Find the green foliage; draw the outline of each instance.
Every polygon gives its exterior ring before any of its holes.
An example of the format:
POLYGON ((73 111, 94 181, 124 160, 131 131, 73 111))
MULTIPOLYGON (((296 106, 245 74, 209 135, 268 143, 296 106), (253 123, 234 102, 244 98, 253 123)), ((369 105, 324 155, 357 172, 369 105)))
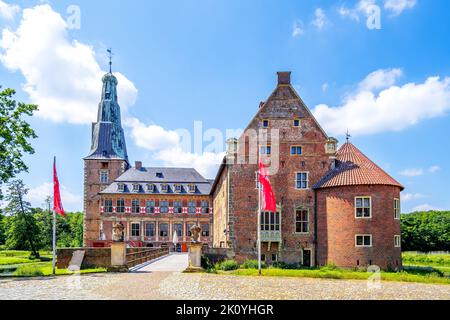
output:
POLYGON ((39 229, 34 216, 31 204, 24 199, 28 191, 21 180, 13 180, 8 185, 8 193, 5 199, 7 201, 7 205, 4 210, 9 216, 9 225, 7 232, 6 246, 10 249, 23 250, 31 250, 33 256, 39 259, 39 251, 41 244, 39 234, 39 229))
POLYGON ((237 270, 239 268, 239 264, 236 261, 232 260, 226 260, 222 262, 217 264, 216 269, 222 270, 225 271, 237 270))
POLYGON ((38 109, 36 105, 20 103, 14 100, 15 91, 11 89, 6 89, 0 92, 0 185, 7 182, 17 174, 29 170, 22 158, 24 154, 33 154, 34 150, 28 140, 37 138, 36 134, 27 122, 23 118, 26 116, 32 116, 34 111, 38 109))
POLYGON ((450 212, 428 211, 430 212, 416 212, 409 214, 404 214, 401 216, 402 236, 402 249, 405 251, 419 251, 423 252, 438 251, 450 251, 450 212))
POLYGON ((17 268, 17 269, 13 274, 14 276, 21 277, 28 277, 43 276, 44 274, 40 267, 39 267, 35 265, 24 265, 17 268))
POLYGON ((295 269, 299 269, 306 268, 299 263, 288 263, 280 261, 278 261, 274 263, 273 266, 275 268, 291 270, 295 269))
MULTIPOLYGON (((241 266, 241 268, 246 269, 258 269, 258 260, 246 260, 241 266)), ((262 262, 260 267, 264 269, 268 267, 267 266, 265 262, 262 262)))
POLYGON ((0 246, 2 246, 5 244, 6 238, 6 217, 1 214, 1 211, 0 213, 0 246))

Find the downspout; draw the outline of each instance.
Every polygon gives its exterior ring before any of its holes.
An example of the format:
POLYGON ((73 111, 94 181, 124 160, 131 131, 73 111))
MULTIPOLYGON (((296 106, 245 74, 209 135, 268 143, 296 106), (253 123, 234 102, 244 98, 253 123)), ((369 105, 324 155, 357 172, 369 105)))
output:
POLYGON ((317 201, 317 192, 318 191, 314 190, 314 265, 317 266, 318 248, 318 236, 317 232, 318 228, 317 223, 318 219, 317 214, 317 206, 318 208, 317 201))

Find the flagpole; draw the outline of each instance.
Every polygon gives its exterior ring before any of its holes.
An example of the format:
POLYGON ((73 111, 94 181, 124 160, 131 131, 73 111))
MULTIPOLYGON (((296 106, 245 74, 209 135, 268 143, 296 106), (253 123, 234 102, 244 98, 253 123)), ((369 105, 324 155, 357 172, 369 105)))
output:
POLYGON ((259 185, 258 192, 258 207, 257 228, 257 236, 258 256, 258 274, 261 275, 261 224, 261 191, 262 185, 260 182, 260 173, 261 175, 260 168, 260 160, 261 162, 260 155, 260 150, 258 150, 258 179, 258 187, 259 185))
POLYGON ((56 213, 54 209, 53 211, 53 237, 52 244, 53 248, 52 267, 52 274, 55 275, 56 273, 56 213))

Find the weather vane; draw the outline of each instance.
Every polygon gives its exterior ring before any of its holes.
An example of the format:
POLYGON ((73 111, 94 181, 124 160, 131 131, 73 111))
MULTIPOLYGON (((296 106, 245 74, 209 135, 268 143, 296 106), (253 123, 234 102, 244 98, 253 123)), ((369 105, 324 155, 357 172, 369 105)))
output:
POLYGON ((346 135, 346 139, 348 143, 351 137, 350 133, 349 135, 349 130, 347 129, 346 135))
POLYGON ((107 51, 109 55, 109 72, 112 73, 112 58, 114 54, 112 51, 112 48, 108 48, 110 49, 107 49, 107 51))

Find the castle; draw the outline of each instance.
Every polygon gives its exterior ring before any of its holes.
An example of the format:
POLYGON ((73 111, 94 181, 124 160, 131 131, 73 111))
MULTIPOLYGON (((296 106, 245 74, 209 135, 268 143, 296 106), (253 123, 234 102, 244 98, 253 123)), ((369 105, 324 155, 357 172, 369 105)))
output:
POLYGON ((257 230, 259 186, 257 181, 258 161, 250 161, 261 158, 276 171, 270 176, 277 202, 277 212, 262 212, 260 217, 261 225, 262 259, 269 264, 278 261, 313 266, 332 264, 342 267, 360 267, 376 265, 384 269, 401 267, 400 226, 400 193, 404 188, 348 141, 338 150, 338 141, 328 136, 291 85, 291 72, 278 72, 278 85, 268 99, 262 103, 241 137, 227 141, 227 152, 214 180, 205 179, 193 168, 147 168, 138 160, 132 168, 128 158, 117 95, 117 80, 111 72, 103 76, 103 87, 97 122, 92 125, 92 145, 89 154, 84 160, 84 179, 85 245, 92 247, 110 246, 112 239, 112 224, 120 221, 125 227, 125 240, 130 246, 173 247, 174 233, 178 239, 177 250, 186 251, 192 225, 201 225, 201 240, 208 248, 221 248, 238 261, 257 258, 257 230))

